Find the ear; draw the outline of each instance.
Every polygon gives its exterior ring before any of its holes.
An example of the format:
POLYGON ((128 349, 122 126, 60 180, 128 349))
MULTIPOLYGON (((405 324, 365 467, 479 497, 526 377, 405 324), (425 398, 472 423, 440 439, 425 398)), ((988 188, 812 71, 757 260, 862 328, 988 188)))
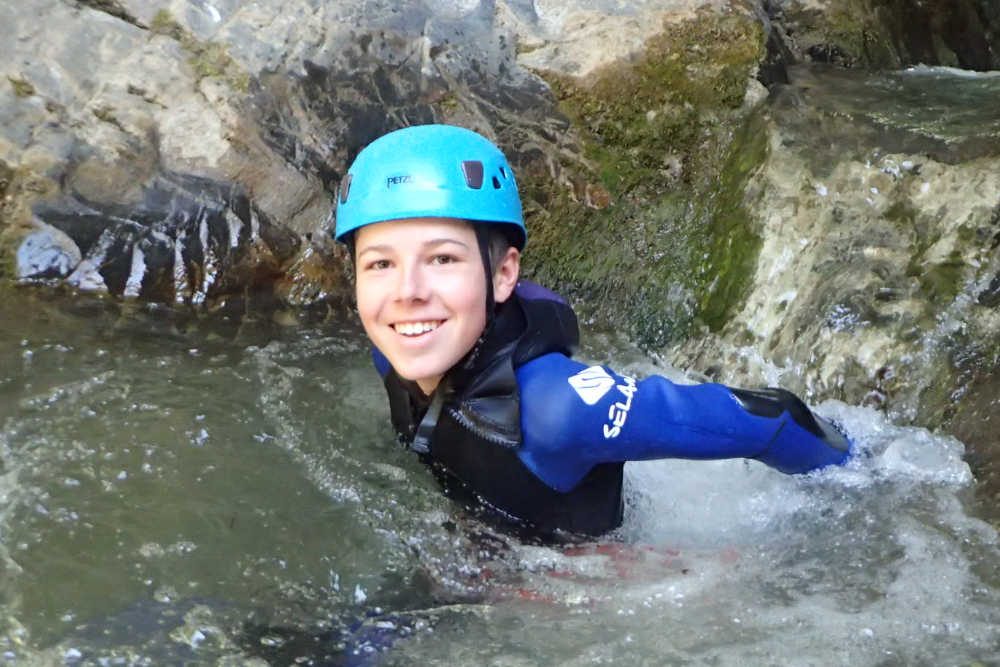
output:
POLYGON ((517 248, 510 246, 496 268, 493 279, 494 287, 494 299, 496 303, 504 303, 514 291, 519 278, 520 262, 520 253, 517 248))

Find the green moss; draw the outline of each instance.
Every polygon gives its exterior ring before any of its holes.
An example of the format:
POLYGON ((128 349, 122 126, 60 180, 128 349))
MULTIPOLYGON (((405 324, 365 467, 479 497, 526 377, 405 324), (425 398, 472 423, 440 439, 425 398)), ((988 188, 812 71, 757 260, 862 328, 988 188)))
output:
POLYGON ((114 109, 111 107, 106 105, 97 108, 93 110, 94 116, 103 122, 109 123, 122 131, 126 131, 124 127, 114 114, 114 109))
POLYGON ((5 196, 8 188, 14 175, 14 170, 9 167, 4 161, 0 160, 0 202, 3 202, 5 196))
MULTIPOLYGON (((722 328, 744 297, 752 279, 762 241, 744 202, 747 181, 767 156, 767 135, 760 118, 755 118, 739 131, 725 159, 716 186, 699 194, 682 191, 667 193, 651 201, 624 202, 600 211, 589 210, 573 201, 568 193, 560 194, 529 222, 532 242, 526 257, 526 270, 537 279, 556 286, 584 302, 580 309, 585 317, 602 317, 626 328, 643 345, 657 348, 690 333, 699 321, 714 329, 722 328)), ((526 196, 534 198, 540 196, 526 186, 526 196)))
POLYGON ((8 75, 7 78, 12 86, 16 96, 22 98, 29 97, 35 94, 35 89, 28 80, 14 78, 8 75))
POLYGON ((189 55, 188 62, 199 79, 209 77, 223 79, 232 89, 245 93, 249 86, 250 76, 238 66, 228 53, 225 46, 214 42, 201 42, 181 26, 167 10, 160 10, 154 16, 150 24, 150 31, 155 34, 161 34, 176 40, 189 55))
POLYGON ((588 136, 587 155, 599 163, 601 180, 613 195, 627 193, 637 188, 646 191, 663 190, 656 185, 666 157, 673 154, 686 157, 685 181, 690 183, 699 166, 695 148, 714 130, 718 120, 709 112, 734 110, 741 106, 750 72, 764 56, 764 33, 757 20, 739 15, 720 15, 705 11, 698 19, 675 24, 665 22, 663 32, 648 41, 642 57, 634 64, 604 68, 583 82, 567 77, 548 77, 562 109, 588 136))
POLYGON ((699 274, 700 279, 695 288, 700 319, 714 331, 721 329, 728 320, 733 310, 746 294, 753 276, 762 244, 762 240, 744 202, 746 186, 749 179, 766 158, 768 150, 766 128, 760 116, 754 116, 743 127, 735 139, 723 169, 717 190, 707 193, 706 217, 708 222, 707 232, 703 237, 706 247, 699 274))
POLYGON ((9 247, 9 237, 8 230, 11 224, 8 210, 11 206, 11 202, 6 197, 8 190, 13 190, 12 183, 14 176, 14 171, 4 161, 0 160, 0 288, 15 275, 16 268, 14 262, 14 254, 13 249, 9 247))
POLYGON ((826 38, 829 43, 847 56, 848 64, 852 64, 863 61, 867 43, 871 40, 870 33, 870 14, 863 2, 852 0, 834 5, 827 16, 826 38))
POLYGON ((438 102, 438 106, 447 113, 453 113, 459 109, 460 103, 457 96, 454 92, 448 91, 438 102))
POLYGON ((554 91, 594 167, 590 172, 575 164, 562 164, 564 177, 575 185, 553 191, 548 170, 518 172, 533 239, 525 263, 527 273, 575 298, 584 318, 598 317, 627 330, 646 346, 657 347, 687 335, 698 322, 719 328, 745 293, 761 244, 743 200, 746 181, 766 156, 767 135, 761 118, 746 127, 742 104, 748 77, 764 54, 764 34, 753 17, 704 12, 692 21, 664 25, 663 33, 650 40, 642 57, 633 64, 606 69, 582 81, 566 77, 548 77, 554 91), (612 205, 599 211, 585 207, 583 192, 598 180, 611 194, 612 205))
POLYGON ((927 295, 929 301, 941 305, 952 302, 956 298, 965 283, 965 264, 958 252, 954 250, 946 261, 931 265, 921 272, 919 279, 922 291, 927 295))
POLYGON ((225 75, 227 66, 232 62, 224 46, 214 43, 210 43, 203 48, 196 56, 191 59, 191 65, 200 77, 221 77, 225 75))
POLYGON ((807 45, 811 55, 843 66, 879 69, 897 69, 902 66, 901 48, 902 36, 906 28, 901 22, 912 19, 914 12, 912 0, 831 0, 823 10, 805 6, 800 0, 794 0, 786 4, 786 17, 799 33, 797 40, 807 45))
POLYGON ((918 212, 909 202, 903 201, 896 201, 885 211, 884 218, 887 220, 900 225, 911 228, 914 226, 918 212))
POLYGON ((921 3, 910 0, 838 0, 832 3, 828 11, 818 15, 823 27, 820 31, 828 49, 840 53, 845 65, 875 69, 897 69, 908 64, 931 61, 927 64, 959 66, 959 57, 946 43, 945 33, 956 15, 963 14, 962 3, 921 3))
POLYGON ((10 285, 17 275, 16 258, 16 249, 9 246, 8 240, 0 234, 0 290, 10 285))
POLYGON ((184 39, 186 33, 179 23, 175 20, 170 12, 164 9, 157 11, 152 20, 149 27, 150 31, 156 34, 162 34, 178 41, 184 39))
POLYGON ((15 197, 19 188, 17 171, 0 159, 0 290, 9 281, 16 277, 15 249, 11 241, 14 237, 13 229, 15 225, 14 219, 15 197))
MULTIPOLYGON (((967 268, 959 250, 953 250, 945 261, 931 263, 926 260, 927 252, 942 239, 940 232, 930 234, 922 233, 918 213, 911 205, 905 202, 896 202, 885 212, 885 218, 903 226, 913 232, 912 252, 906 268, 906 276, 917 279, 926 304, 924 316, 931 322, 938 309, 943 305, 953 301, 964 286, 967 279, 967 268)), ((975 231, 963 225, 957 232, 958 239, 968 242, 974 239, 975 231)))

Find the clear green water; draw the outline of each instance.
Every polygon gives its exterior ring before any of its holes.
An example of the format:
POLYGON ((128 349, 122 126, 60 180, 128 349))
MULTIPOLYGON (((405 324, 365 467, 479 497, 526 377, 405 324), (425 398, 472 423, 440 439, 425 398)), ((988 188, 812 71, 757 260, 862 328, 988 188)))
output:
POLYGON ((355 602, 355 587, 374 591, 410 570, 411 551, 390 528, 408 529, 412 517, 394 518, 405 498, 409 516, 441 504, 431 483, 393 443, 379 386, 371 380, 366 354, 356 330, 310 330, 253 323, 237 329, 216 321, 216 329, 161 309, 124 312, 118 303, 90 301, 70 312, 27 293, 15 293, 2 299, 0 446, 3 455, 2 510, 3 597, 7 614, 28 632, 8 645, 47 646, 87 625, 95 629, 110 623, 106 618, 138 603, 204 600, 227 622, 300 623, 338 616, 355 602))
MULTIPOLYGON (((629 505, 624 529, 599 544, 561 548, 532 545, 492 531, 441 495, 430 472, 394 443, 385 400, 360 333, 353 325, 295 325, 188 318, 167 309, 88 299, 67 305, 27 290, 0 298, 0 605, 0 660, 10 664, 541 664, 989 664, 1000 652, 1000 585, 997 532, 964 509, 973 488, 960 443, 946 437, 893 426, 872 411, 831 403, 819 409, 846 424, 864 454, 848 467, 808 477, 789 477, 747 462, 659 462, 628 466, 629 505)), ((665 372, 614 336, 593 334, 586 353, 638 374, 665 372)))

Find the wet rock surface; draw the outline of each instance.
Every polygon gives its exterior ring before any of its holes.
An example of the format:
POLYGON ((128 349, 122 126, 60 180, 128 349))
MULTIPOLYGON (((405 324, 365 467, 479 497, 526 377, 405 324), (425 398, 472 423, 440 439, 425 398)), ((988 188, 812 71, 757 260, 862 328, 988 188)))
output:
POLYGON ((717 334, 708 331, 676 347, 673 362, 701 368, 717 379, 738 385, 768 380, 816 400, 830 396, 884 410, 892 420, 961 432, 980 475, 996 484, 995 462, 1000 440, 988 424, 995 409, 995 379, 1000 368, 1000 314, 995 299, 1000 203, 1000 126, 985 99, 1000 95, 1000 79, 986 75, 974 78, 928 69, 871 76, 837 70, 791 69, 792 83, 776 91, 768 111, 769 156, 749 187, 762 193, 752 204, 753 218, 761 223, 763 242, 749 294, 740 311, 717 334), (925 88, 921 107, 912 102, 916 90, 925 88), (946 128, 938 123, 942 116, 955 119, 946 128))
POLYGON ((79 289, 96 290, 154 301, 175 301, 198 305, 219 296, 243 290, 269 289, 284 267, 299 251, 300 237, 279 226, 257 208, 237 185, 187 175, 162 173, 144 189, 142 200, 130 205, 87 201, 80 193, 36 205, 33 212, 39 229, 28 236, 18 250, 18 274, 23 281, 62 279, 79 289))
MULTIPOLYGON (((634 189, 602 181, 610 155, 594 155, 594 141, 606 142, 605 153, 626 150, 649 131, 624 141, 608 140, 607 129, 621 122, 617 113, 594 121, 595 134, 584 137, 567 116, 567 105, 586 96, 594 82, 624 75, 629 84, 617 94, 674 82, 632 73, 651 43, 659 59, 684 32, 737 41, 747 54, 734 66, 713 64, 711 39, 701 47, 677 42, 676 73, 689 63, 692 81, 714 82, 721 67, 730 81, 725 95, 741 102, 757 57, 761 15, 727 1, 660 0, 650 3, 423 3, 204 2, 165 0, 159 2, 35 0, 30 7, 0 6, 0 17, 17 37, 0 46, 7 85, 0 86, 0 162, 7 172, 1 243, 5 277, 23 280, 68 280, 73 286, 132 297, 199 302, 261 286, 264 274, 276 281, 279 297, 342 299, 346 294, 342 253, 327 239, 332 223, 332 190, 357 152, 372 139, 399 126, 444 121, 472 127, 505 148, 521 175, 528 214, 545 212, 568 191, 567 209, 586 219, 634 189), (246 209, 272 233, 296 236, 263 251, 253 236, 236 234, 228 252, 192 250, 200 216, 222 230, 227 215, 252 228, 246 209), (724 16, 739 29, 721 32, 715 27, 724 16), (550 85, 556 78, 565 93, 562 100, 550 85), (187 279, 170 276, 183 268, 187 279)), ((657 110, 668 98, 665 89, 626 111, 630 118, 658 116, 710 128, 712 109, 732 107, 729 97, 718 104, 705 88, 695 113, 657 110)), ((667 168, 697 175, 698 168, 682 163, 693 142, 675 147, 667 168)), ((548 273, 558 287, 569 288, 578 272, 560 265, 548 273)), ((724 149, 727 131, 740 118, 731 112, 712 143, 724 149)), ((647 157, 614 157, 613 171, 647 157)), ((556 230, 555 238, 573 238, 569 230, 556 230)), ((673 100, 683 108, 691 94, 673 100)))

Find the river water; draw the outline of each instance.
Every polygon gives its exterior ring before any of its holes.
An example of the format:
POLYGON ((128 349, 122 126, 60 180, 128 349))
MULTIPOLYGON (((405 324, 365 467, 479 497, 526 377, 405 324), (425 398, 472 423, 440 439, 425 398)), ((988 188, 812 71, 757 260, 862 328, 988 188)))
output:
MULTIPOLYGON (((830 401, 817 410, 845 424, 860 453, 845 467, 801 477, 785 476, 753 462, 657 462, 627 465, 628 509, 623 529, 597 544, 542 546, 494 532, 440 493, 431 473, 395 443, 383 394, 361 333, 355 326, 189 317, 173 309, 97 298, 64 302, 24 289, 0 298, 0 562, 0 660, 10 664, 612 664, 950 665, 995 664, 1000 652, 1000 552, 996 530, 969 509, 974 485, 959 442, 946 435, 892 425, 876 412, 830 401)), ((583 355, 641 375, 658 372, 686 381, 680 372, 662 368, 614 336, 584 332, 590 343, 583 355)))

